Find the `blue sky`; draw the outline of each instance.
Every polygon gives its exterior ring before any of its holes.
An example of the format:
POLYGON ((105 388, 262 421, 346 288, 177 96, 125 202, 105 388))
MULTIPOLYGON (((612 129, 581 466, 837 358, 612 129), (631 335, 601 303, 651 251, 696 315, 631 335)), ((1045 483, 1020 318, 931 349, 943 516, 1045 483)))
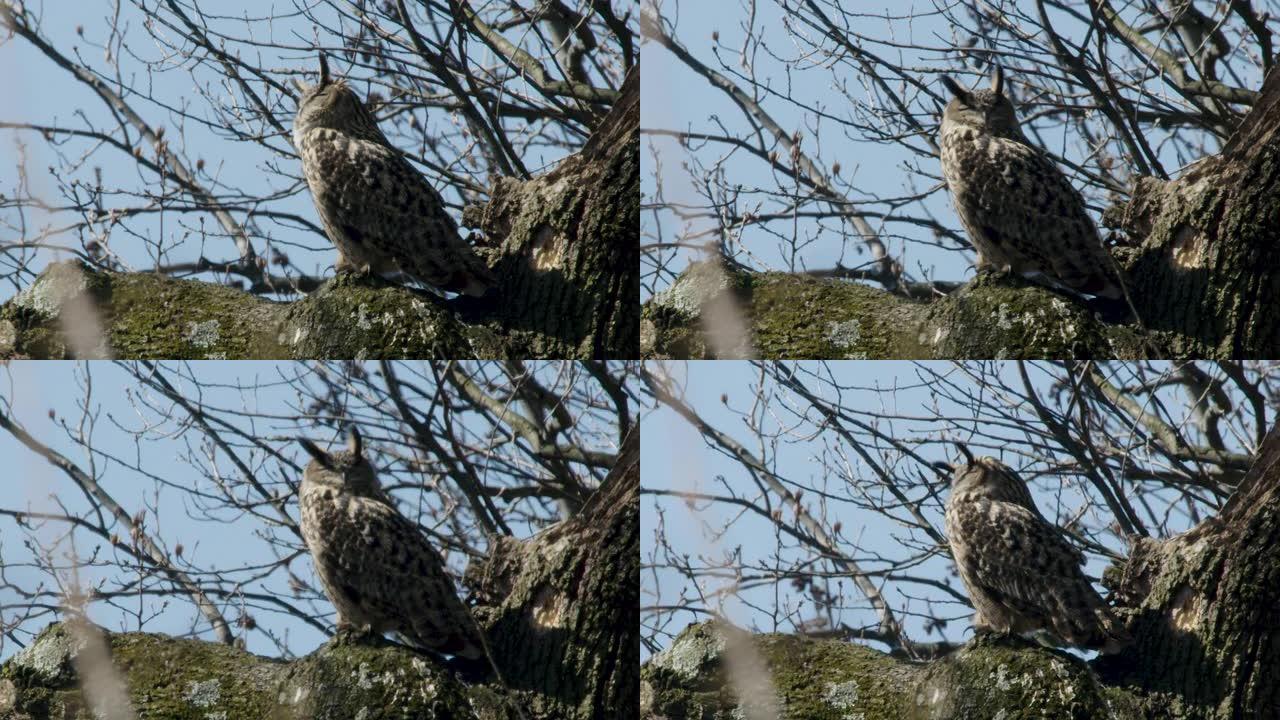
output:
MULTIPOLYGON (((876 493, 873 475, 836 435, 795 419, 774 382, 765 383, 775 391, 763 403, 753 404, 759 370, 736 360, 664 364, 678 377, 687 378, 687 402, 709 423, 732 436, 788 480, 811 489, 806 505, 826 523, 841 522, 841 547, 871 570, 879 566, 869 556, 905 557, 924 536, 857 504, 860 492, 876 493), (762 446, 737 413, 753 408, 782 439, 762 446)), ((968 441, 974 454, 996 456, 1015 468, 1024 468, 1027 450, 1016 427, 974 420, 973 411, 939 397, 918 370, 922 366, 949 373, 950 364, 883 361, 852 361, 827 364, 837 381, 850 387, 841 394, 841 406, 898 440, 908 442, 929 460, 953 463, 958 459, 953 446, 938 442, 940 428, 951 427, 946 439, 968 441), (964 428, 981 430, 1006 440, 998 444, 971 439, 964 428), (892 394, 877 391, 897 388, 892 394)), ((653 534, 660 522, 672 546, 696 559, 734 558, 747 566, 768 565, 773 552, 790 559, 811 557, 812 549, 788 547, 769 521, 734 505, 702 503, 693 511, 678 499, 643 496, 641 507, 641 563, 647 563, 655 547, 653 534), (722 525, 735 518, 730 530, 721 534, 722 525)), ((738 464, 705 444, 700 434, 674 412, 661 405, 643 416, 641 482, 644 489, 716 493, 730 486, 750 499, 758 494, 748 473, 738 464)), ((885 595, 915 641, 965 641, 970 635, 967 610, 939 591, 921 585, 890 583, 885 595), (935 609, 942 617, 964 617, 947 625, 942 636, 926 632, 922 618, 901 614, 906 610, 925 612, 929 601, 939 602, 935 609)), ((724 612, 736 624, 763 632, 795 632, 790 622, 778 622, 773 611, 803 601, 789 583, 764 580, 725 603, 724 612)), ((1049 518, 1071 515, 1083 502, 1074 477, 1038 479, 1031 483, 1039 507, 1049 518)), ((656 575, 661 594, 655 595, 655 573, 642 573, 642 605, 673 604, 680 595, 698 597, 683 577, 664 568, 656 575)), ((945 499, 945 483, 931 477, 940 496, 931 500, 912 475, 909 494, 941 533, 943 529, 938 499, 945 499)), ((964 594, 959 579, 950 575, 950 561, 937 555, 910 569, 910 574, 945 581, 964 594)), ((844 610, 839 620, 855 627, 874 619, 854 587, 846 579, 843 590, 859 608, 844 610)), ((680 611, 668 628, 673 632, 706 617, 680 611)), ((728 586, 733 578, 723 576, 705 583, 703 593, 728 586)), ((1092 556, 1086 570, 1096 578, 1107 563, 1092 556)), ((1044 392, 1048 387, 1046 374, 1032 368, 1033 382, 1044 392)), ((992 398, 993 389, 964 384, 978 397, 992 398)), ((1017 377, 1014 362, 1001 367, 1002 377, 1017 377)), ((1084 522, 1095 527, 1105 515, 1085 515, 1084 522)), ((912 473, 917 466, 907 461, 894 469, 912 473)), ((1112 440, 1124 448, 1134 438, 1119 436, 1112 440)), ((1107 544, 1123 552, 1123 545, 1112 535, 1107 544)), ((1168 396, 1169 408, 1184 407, 1168 396)))
MULTIPOLYGON (((89 88, 20 37, 0 45, 0 82, 6 97, 17 97, 0 112, 0 120, 83 128, 82 111, 103 130, 115 130, 104 104, 89 88)), ((221 137, 195 119, 183 119, 134 94, 126 99, 150 124, 161 126, 191 169, 202 159, 206 167, 200 178, 204 184, 242 188, 249 195, 263 197, 290 187, 293 179, 277 175, 276 169, 301 175, 295 159, 270 154, 259 145, 221 137)), ((15 197, 14 167, 25 165, 34 195, 56 205, 67 203, 48 168, 57 166, 67 182, 71 177, 92 180, 92 167, 101 167, 103 186, 159 191, 153 175, 140 176, 133 158, 114 148, 101 148, 88 160, 89 168, 69 172, 39 135, 31 131, 0 131, 0 192, 15 197)), ((113 232, 109 247, 136 269, 147 269, 157 260, 142 239, 178 247, 169 258, 174 261, 192 260, 202 253, 211 259, 228 260, 236 257, 234 245, 222 236, 202 241, 196 214, 161 213, 137 225, 142 238, 113 232)), ((111 5, 84 2, 81 13, 58 13, 61 3, 45 3, 41 31, 51 44, 101 73, 111 71, 105 56, 111 5)), ((188 103, 197 119, 209 116, 190 73, 181 69, 147 75, 137 58, 122 60, 132 82, 142 82, 154 96, 171 104, 188 103)), ((332 263, 332 251, 324 237, 300 231, 285 232, 275 225, 276 246, 308 272, 319 273, 332 263)), ((147 61, 158 61, 163 55, 141 26, 146 19, 131 2, 120 3, 122 25, 129 50, 147 61)), ((310 38, 310 31, 284 23, 252 22, 235 27, 228 23, 221 27, 265 40, 276 39, 295 47, 302 44, 297 31, 310 38)), ((265 66, 311 69, 316 62, 299 51, 284 53, 244 48, 261 57, 265 66)), ((275 209, 297 213, 316 222, 310 197, 303 191, 278 202, 275 209)), ((218 3, 219 11, 229 15, 262 15, 263 5, 245 0, 218 3)), ((33 228, 66 226, 71 216, 31 213, 27 225, 33 228)), ((80 237, 63 234, 48 240, 52 245, 80 247, 80 237)), ((138 200, 118 197, 104 205, 137 205, 138 200)), ((216 81, 214 73, 204 69, 198 74, 204 84, 216 81)), ((221 232, 213 218, 204 216, 209 233, 221 232)), ((72 140, 67 146, 81 151, 91 146, 72 140)), ((289 148, 282 137, 270 141, 276 148, 289 148)), ((7 298, 15 291, 11 286, 0 289, 0 298, 7 298)), ((66 259, 68 254, 42 253, 41 260, 51 256, 66 259)), ((8 210, 0 218, 13 217, 8 210)))
MULTIPOLYGON (((675 56, 650 41, 642 48, 645 82, 641 127, 715 132, 719 123, 746 136, 749 131, 742 112, 727 95, 687 68, 675 56)), ((857 188, 887 196, 924 191, 918 180, 913 188, 904 164, 910 159, 931 172, 941 172, 932 161, 907 157, 899 146, 860 142, 843 134, 836 125, 819 120, 812 126, 803 109, 776 97, 763 98, 765 109, 786 129, 802 129, 809 140, 802 145, 824 167, 839 159, 843 167, 842 177, 853 185, 852 197, 858 197, 857 188)), ((723 72, 720 62, 737 65, 736 49, 742 47, 745 20, 744 3, 728 0, 721 2, 663 3, 679 19, 673 36, 702 61, 723 72), (719 60, 712 51, 714 32, 719 34, 719 60)), ((751 57, 762 76, 772 77, 777 91, 788 93, 819 110, 848 118, 847 103, 830 72, 819 64, 793 68, 783 74, 776 59, 762 52, 751 57)), ((652 146, 662 155, 662 177, 668 200, 703 205, 706 200, 694 194, 690 179, 682 165, 688 152, 671 139, 647 136, 642 151, 642 178, 646 200, 654 193, 652 146)), ((828 267, 839 260, 849 267, 865 262, 860 241, 827 233, 805 249, 800 269, 828 267)), ((890 251, 904 258, 908 267, 944 268, 938 279, 962 279, 964 257, 950 250, 890 241, 890 251)), ((755 3, 755 31, 785 56, 794 52, 783 25, 783 16, 774 2, 755 3)), ((759 159, 739 153, 727 161, 728 174, 745 187, 776 188, 778 184, 759 159)), ((756 260, 773 269, 786 269, 791 257, 776 239, 766 237, 757 229, 749 229, 742 242, 756 260)), ((909 38, 922 42, 947 29, 926 16, 905 31, 909 38)), ((926 200, 926 208, 937 217, 950 218, 952 211, 943 193, 935 193, 926 200)), ((867 11, 906 14, 906 7, 928 7, 927 2, 911 4, 867 2, 867 11)), ((664 240, 683 226, 666 218, 664 240)), ((696 220, 688 228, 695 231, 713 227, 712 223, 696 220)), ((645 213, 641 223, 652 230, 652 215, 645 213)), ((719 146, 711 145, 706 157, 721 155, 719 146)), ((903 56, 914 63, 920 58, 908 49, 903 56)), ((894 231, 920 238, 898 225, 894 231)))
MULTIPOLYGON (((221 477, 240 496, 254 497, 224 454, 212 452, 200 430, 183 425, 181 410, 168 420, 153 408, 168 408, 170 403, 154 392, 142 391, 125 368, 106 362, 79 363, 45 361, 8 363, 0 372, 0 400, 9 401, 12 417, 38 439, 86 470, 96 466, 101 484, 130 516, 154 502, 159 512, 147 511, 146 526, 152 538, 169 550, 182 543, 184 559, 203 570, 219 569, 244 582, 247 590, 274 595, 324 615, 333 611, 326 599, 309 606, 292 596, 286 573, 277 570, 263 579, 244 567, 271 563, 279 550, 259 535, 272 529, 257 517, 223 508, 205 472, 221 477), (97 451, 91 459, 72 439, 83 433, 97 451), (203 516, 199 496, 205 494, 212 518, 203 516), (88 416, 79 411, 89 387, 88 416), (130 432, 146 431, 136 444, 130 432)), ((302 467, 308 458, 295 440, 302 432, 322 445, 343 442, 335 433, 316 427, 301 432, 295 420, 304 399, 282 379, 309 371, 309 365, 247 361, 169 365, 170 370, 187 368, 200 379, 203 403, 220 409, 219 417, 250 433, 302 467)), ((8 465, 7 493, 0 504, 4 509, 57 512, 59 502, 78 513, 90 506, 67 476, 0 430, 0 459, 8 465)), ((112 630, 137 630, 133 612, 141 606, 150 618, 143 629, 178 636, 189 635, 194 621, 197 638, 212 639, 208 626, 182 598, 148 598, 115 608, 102 601, 91 604, 90 619, 112 630)), ((6 568, 0 582, 0 618, 11 622, 17 613, 7 606, 26 602, 5 581, 26 591, 50 580, 44 571, 26 565, 32 556, 24 544, 28 534, 9 517, 0 515, 0 556, 6 568)), ((83 571, 82 580, 87 586, 101 577, 130 578, 128 555, 114 553, 100 537, 79 529, 68 538, 65 524, 52 522, 33 532, 44 543, 57 546, 57 553, 84 558, 98 551, 106 566, 83 571)), ((290 616, 251 607, 259 627, 286 639, 293 654, 304 655, 326 638, 320 631, 290 616)), ((284 477, 297 481, 297 470, 263 454, 240 449, 258 479, 274 491, 287 492, 284 477)), ((259 631, 247 633, 248 650, 275 657, 280 651, 259 631)), ((303 554, 289 564, 293 573, 316 587, 310 558, 303 554)), ((371 417, 357 392, 348 398, 354 417, 371 417)), ((0 661, 21 648, 6 637, 0 641, 0 661)), ((38 624, 27 624, 18 636, 24 643, 52 617, 38 624)), ((601 429, 602 450, 614 450, 615 432, 601 429)), ((511 520, 516 537, 529 537, 535 529, 511 520)), ((458 424, 485 431, 464 413, 454 416, 458 424)), ((461 572, 468 560, 455 551, 448 560, 461 572)), ((574 433, 590 433, 599 421, 583 420, 574 433)), ((197 390, 171 372, 166 377, 190 392, 197 390)), ((235 601, 222 609, 229 621, 238 616, 235 601)), ((557 371, 553 364, 534 370, 550 379, 557 371)), ((366 446, 378 447, 377 433, 366 431, 366 446)), ((289 498, 286 511, 296 520, 296 502, 289 498)), ((280 527, 274 531, 282 538, 294 537, 280 527)), ((425 502, 439 502, 430 492, 425 502)), ((127 530, 117 530, 128 543, 127 530)))
MULTIPOLYGON (((741 466, 705 445, 700 435, 677 414, 661 406, 642 419, 641 485, 645 488, 715 491, 717 475, 745 489, 750 481, 741 466)), ((687 402, 709 423, 725 431, 758 455, 760 449, 738 419, 721 401, 721 394, 727 395, 731 407, 742 409, 752 401, 752 386, 758 383, 758 374, 748 363, 736 361, 701 361, 687 363, 687 402)), ((741 544, 747 557, 759 557, 770 550, 776 537, 770 522, 745 515, 726 537, 703 532, 704 519, 711 528, 732 516, 734 509, 719 505, 698 509, 711 515, 710 520, 688 512, 683 503, 667 502, 667 531, 671 544, 690 553, 715 556, 741 544)), ((842 379, 868 387, 888 387, 914 384, 911 362, 850 362, 834 364, 842 379)), ((816 444, 782 445, 769 447, 777 468, 793 480, 812 481, 816 444)), ((764 632, 792 630, 775 626, 766 608, 775 606, 768 589, 753 595, 760 604, 755 609, 734 598, 723 609, 732 622, 764 632)), ((866 513, 845 520, 846 535, 882 539, 868 545, 889 550, 896 528, 880 514, 866 513)), ((641 558, 646 562, 653 543, 652 530, 658 521, 652 498, 643 498, 641 506, 641 558)), ((932 399, 927 389, 916 386, 897 393, 895 410, 913 414, 932 399)), ((662 576, 664 597, 673 598, 685 580, 667 571, 662 576)), ((642 604, 654 604, 650 573, 642 576, 642 604)), ((917 572, 941 574, 944 566, 935 558, 917 572)), ((868 393, 848 400, 855 407, 864 402, 880 402, 868 393)), ((694 619, 686 613, 675 626, 682 627, 694 619)), ((912 630, 916 637, 923 639, 918 622, 912 630)), ((679 373, 681 364, 668 364, 679 373)))
MULTIPOLYGON (((140 430, 155 418, 139 412, 128 395, 136 391, 135 382, 124 369, 104 361, 87 364, 46 361, 9 363, 0 379, 0 394, 11 401, 13 417, 37 438, 85 469, 91 467, 90 458, 67 436, 90 431, 93 447, 115 450, 115 454, 176 485, 193 487, 203 480, 182 457, 192 450, 181 438, 148 439, 136 445, 124 430, 140 430), (89 409, 96 421, 82 425, 78 407, 84 402, 86 382, 92 387, 89 409)), ((183 543, 185 558, 199 565, 229 568, 254 559, 262 562, 265 544, 254 535, 257 522, 245 516, 226 515, 224 523, 193 519, 181 494, 170 489, 159 493, 159 512, 147 522, 169 549, 183 543)), ((3 503, 5 508, 57 512, 58 501, 78 510, 86 504, 69 478, 15 440, 9 433, 0 432, 0 458, 17 471, 10 478, 16 492, 3 503)), ((101 483, 130 515, 144 508, 144 500, 153 500, 154 484, 145 477, 98 457, 91 462, 102 470, 101 483)), ((241 385, 279 380, 275 362, 202 362, 193 365, 205 381, 241 385)), ((28 556, 23 544, 24 535, 9 517, 0 518, 0 552, 8 565, 7 578, 24 589, 49 580, 41 570, 13 564, 28 556)), ((244 403, 248 413, 274 408, 283 416, 294 393, 284 386, 247 396, 227 391, 224 404, 244 403)), ((320 633, 295 619, 280 617, 259 620, 288 635, 296 652, 302 653, 324 640, 320 633)), ((188 633, 195 613, 189 604, 175 602, 147 626, 147 630, 179 635, 188 633)), ((111 563, 128 561, 125 555, 115 556, 97 536, 78 531, 73 543, 61 542, 58 549, 84 558, 99 547, 111 563)), ((90 619, 112 630, 138 629, 124 614, 102 603, 92 604, 90 619)), ((278 427, 259 427, 259 432, 279 437, 282 449, 302 461, 303 453, 284 438, 297 436, 282 419, 278 427)), ((49 523, 36 533, 44 542, 56 542, 67 529, 62 523, 49 523)), ((258 634, 250 633, 247 648, 258 653, 275 654, 275 649, 258 634)), ((266 584, 284 597, 289 595, 284 577, 273 577, 266 584)), ((21 602, 10 590, 0 586, 0 605, 21 602)), ((118 578, 116 568, 85 573, 86 585, 104 573, 118 578)), ((310 561, 293 562, 294 571, 310 578, 310 561)), ((20 649, 14 642, 5 641, 0 660, 20 649)), ((148 597, 145 607, 159 611, 160 602, 148 597)), ((202 639, 212 638, 206 627, 197 621, 202 639)))

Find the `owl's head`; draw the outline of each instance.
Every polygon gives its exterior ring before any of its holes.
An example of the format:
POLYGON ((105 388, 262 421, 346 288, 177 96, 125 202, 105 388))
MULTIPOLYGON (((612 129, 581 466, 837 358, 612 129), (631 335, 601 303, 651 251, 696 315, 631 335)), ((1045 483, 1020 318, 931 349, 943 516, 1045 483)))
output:
POLYGON ((942 83, 954 97, 946 106, 943 113, 943 123, 974 128, 989 134, 1007 137, 1020 137, 1021 133, 1014 106, 1003 92, 1003 74, 1000 66, 996 65, 993 73, 989 90, 967 90, 945 74, 941 77, 942 83))
POLYGON ((303 447, 313 458, 304 469, 303 486, 326 487, 361 496, 382 498, 383 494, 374 470, 363 454, 361 437, 357 427, 351 426, 345 450, 331 453, 321 449, 309 440, 304 438, 299 440, 303 447))
POLYGON ((300 97, 294 124, 295 135, 316 128, 327 128, 364 135, 379 133, 373 116, 364 104, 343 79, 330 77, 326 56, 322 53, 320 57, 320 78, 318 84, 306 88, 300 97))
POLYGON ((956 443, 967 462, 955 465, 951 481, 951 492, 953 496, 962 494, 971 497, 980 497, 992 500, 1014 503, 1035 510, 1035 505, 1026 483, 1010 468, 995 458, 989 457, 974 457, 965 445, 956 443))

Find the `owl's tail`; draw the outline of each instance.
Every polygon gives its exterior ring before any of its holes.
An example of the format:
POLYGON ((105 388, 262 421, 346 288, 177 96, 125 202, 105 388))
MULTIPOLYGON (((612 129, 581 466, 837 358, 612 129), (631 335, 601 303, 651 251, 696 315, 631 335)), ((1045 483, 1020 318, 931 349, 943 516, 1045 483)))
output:
POLYGON ((460 627, 456 628, 454 633, 449 636, 443 644, 436 648, 437 651, 470 661, 483 660, 486 656, 483 642, 478 636, 478 628, 473 625, 468 628, 460 627))
POLYGON ((1095 637, 1090 645, 1104 655, 1116 653, 1131 643, 1132 638, 1122 623, 1109 607, 1105 605, 1094 610, 1094 617, 1096 621, 1095 637))
POLYGON ((1084 577, 1080 576, 1077 583, 1060 586, 1054 597, 1053 610, 1047 614, 1051 632, 1067 644, 1082 648, 1097 650, 1104 654, 1114 654, 1130 643, 1131 638, 1126 628, 1112 609, 1092 587, 1084 577))
POLYGON ((483 297, 496 283, 496 278, 477 257, 476 262, 470 264, 470 267, 457 269, 451 275, 447 282, 440 285, 441 288, 448 291, 476 297, 483 297))
POLYGON ((1079 626, 1074 629, 1078 636, 1072 642, 1078 646, 1097 650, 1102 654, 1115 654, 1131 643, 1132 638, 1124 626, 1107 605, 1100 605, 1091 612, 1081 614, 1079 623, 1071 623, 1079 626))
POLYGON ((1109 275, 1098 274, 1087 278, 1075 289, 1080 292, 1112 300, 1123 300, 1123 293, 1117 281, 1109 275))
POLYGON ((485 682, 494 676, 493 667, 487 658, 483 657, 477 658, 467 658, 460 656, 454 656, 445 661, 445 666, 457 673, 469 683, 485 682))

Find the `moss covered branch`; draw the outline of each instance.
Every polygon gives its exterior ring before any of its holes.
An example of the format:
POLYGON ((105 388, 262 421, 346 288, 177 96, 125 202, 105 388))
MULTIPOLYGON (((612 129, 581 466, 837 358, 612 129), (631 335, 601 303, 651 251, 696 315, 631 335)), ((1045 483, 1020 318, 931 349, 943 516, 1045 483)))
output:
POLYGON ((641 325, 641 350, 645 357, 711 358, 725 355, 723 348, 748 348, 757 357, 855 359, 1142 357, 1152 352, 1143 334, 1131 326, 1106 323, 1088 308, 1049 290, 1018 280, 985 277, 933 301, 914 300, 853 282, 785 273, 755 273, 743 270, 726 271, 712 263, 694 264, 670 287, 645 304, 641 325), (745 319, 748 337, 723 340, 704 318, 705 307, 731 307, 745 319))
MULTIPOLYGON (((403 647, 332 641, 307 657, 288 663, 257 656, 227 645, 146 633, 108 633, 98 630, 94 634, 104 640, 114 677, 127 689, 129 703, 137 717, 170 718, 273 718, 288 719, 378 717, 387 706, 404 710, 406 717, 445 717, 504 720, 518 718, 503 703, 503 691, 490 684, 464 685, 453 673, 403 647)), ((0 717, 18 719, 93 717, 90 708, 96 706, 100 717, 126 717, 118 707, 112 712, 101 712, 101 697, 85 691, 85 658, 97 638, 87 638, 70 624, 52 624, 33 643, 0 668, 0 717)))
MULTIPOLYGON (((1069 654, 1015 640, 980 640, 928 664, 895 658, 864 646, 836 640, 820 640, 777 634, 747 636, 748 648, 763 660, 774 707, 780 720, 841 720, 852 717, 874 720, 1024 717, 1080 718, 1107 717, 1119 719, 1140 717, 1127 693, 1105 686, 1086 663, 1069 654)), ((743 716, 739 692, 729 668, 737 661, 726 656, 726 629, 711 622, 689 626, 668 648, 643 665, 641 696, 642 718, 679 717, 706 720, 743 716)))

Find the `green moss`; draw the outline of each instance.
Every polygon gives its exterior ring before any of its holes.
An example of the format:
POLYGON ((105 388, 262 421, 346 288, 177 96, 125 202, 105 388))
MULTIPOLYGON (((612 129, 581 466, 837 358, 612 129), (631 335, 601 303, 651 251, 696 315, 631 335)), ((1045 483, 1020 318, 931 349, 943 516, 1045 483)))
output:
POLYGON ((982 273, 971 283, 931 307, 930 312, 941 331, 937 351, 939 357, 1008 359, 1015 358, 1131 358, 1151 355, 1153 350, 1131 326, 1102 323, 1090 309, 1078 302, 1023 280, 982 273))
POLYGON ((279 689, 279 695, 296 717, 333 718, 437 718, 456 717, 460 720, 484 715, 459 714, 459 709, 470 707, 463 687, 455 682, 447 671, 403 648, 357 643, 335 639, 319 651, 291 665, 279 689))
MULTIPOLYGON (((176 720, 206 720, 210 717, 279 717, 274 684, 278 665, 228 646, 192 640, 173 639, 141 633, 106 634, 113 667, 128 690, 130 703, 140 717, 161 717, 176 720)), ((90 717, 73 662, 83 646, 64 625, 55 623, 44 630, 30 646, 0 667, 0 679, 11 682, 17 704, 11 708, 0 707, 0 717, 9 709, 38 717, 90 717)))
MULTIPOLYGON (((938 660, 911 663, 855 643, 778 634, 749 635, 733 629, 749 642, 765 663, 781 720, 866 720, 914 718, 937 720, 957 719, 1080 718, 1106 717, 1115 720, 1143 717, 1137 700, 1125 690, 1103 686, 1087 664, 1075 656, 1019 639, 984 636, 938 660)), ((645 717, 684 717, 702 720, 740 720, 739 696, 727 667, 727 652, 741 663, 742 649, 726 650, 725 630, 711 622, 688 626, 667 649, 653 657, 640 669, 645 717)))
MULTIPOLYGON (((142 633, 102 633, 109 645, 112 667, 128 691, 130 704, 138 717, 172 720, 207 720, 211 718, 257 718, 277 720, 349 720, 353 718, 456 718, 460 720, 507 720, 512 717, 497 687, 460 684, 451 672, 407 649, 381 641, 335 639, 305 658, 289 663, 256 656, 228 645, 142 633)), ((54 624, 41 633, 33 644, 0 667, 0 718, 23 712, 31 717, 90 718, 73 662, 81 646, 63 624, 54 624)))
POLYGON ((460 311, 446 300, 368 277, 341 274, 296 303, 278 303, 253 296, 234 288, 146 273, 119 274, 97 271, 75 263, 58 263, 51 266, 29 287, 0 309, 0 357, 64 358, 73 355, 186 359, 411 357, 416 358, 504 357, 520 344, 503 335, 492 323, 466 324, 459 319, 460 311), (89 347, 72 346, 77 339, 91 343, 89 347))
POLYGON ((1056 718, 1076 720, 1103 717, 1122 719, 1121 709, 1082 660, 1066 653, 1014 638, 990 636, 980 639, 938 661, 931 663, 916 689, 916 718, 1000 718, 1007 720, 1038 718, 1056 718))
MULTIPOLYGON (((910 687, 917 670, 908 664, 865 647, 836 640, 822 641, 781 634, 765 634, 749 637, 767 666, 777 705, 783 718, 800 720, 895 719, 904 717, 910 708, 910 687)), ((725 640, 713 622, 687 627, 668 649, 646 662, 641 672, 652 716, 682 717, 716 720, 741 718, 740 700, 723 663, 725 640)))
POLYGON ((275 304, 231 288, 189 280, 177 280, 150 273, 111 273, 94 270, 78 262, 52 263, 32 284, 0 309, 0 317, 14 327, 14 339, 4 348, 7 356, 62 358, 72 355, 193 359, 255 357, 288 357, 283 347, 276 342, 275 304))
POLYGON ((708 359, 715 357, 712 348, 701 328, 700 319, 705 302, 726 295, 739 305, 750 297, 753 278, 749 273, 724 272, 716 263, 694 263, 670 287, 656 295, 642 308, 642 325, 647 325, 650 336, 646 342, 648 349, 645 355, 673 358, 708 359))
MULTIPOLYGON (((878 359, 983 358, 1126 358, 1168 355, 1162 348, 1179 339, 1159 332, 1144 332, 1132 325, 1104 322, 1087 305, 1021 279, 981 274, 973 282, 946 297, 927 302, 908 299, 863 284, 787 273, 724 272, 712 263, 696 263, 643 307, 645 357, 707 358, 718 348, 735 347, 733 338, 707 336, 701 319, 711 299, 728 295, 745 318, 755 356, 767 358, 878 359)), ((711 328, 723 333, 724 322, 711 328)))
POLYGON ((144 633, 111 634, 111 649, 114 668, 125 674, 133 706, 142 717, 163 717, 178 720, 203 720, 219 712, 226 717, 281 717, 277 705, 276 683, 281 665, 226 645, 190 640, 168 638, 144 633))
POLYGON ((920 343, 921 328, 914 314, 916 303, 858 283, 818 279, 787 273, 763 273, 753 278, 749 312, 754 321, 756 352, 762 357, 854 359, 896 358, 903 359, 931 357, 931 352, 920 343))
POLYGON ((670 647, 652 658, 641 667, 641 679, 646 691, 654 699, 649 717, 678 717, 700 720, 727 717, 728 709, 736 706, 736 698, 727 687, 720 658, 725 645, 710 622, 688 626, 672 643, 670 647))
POLYGON ((47 625, 31 644, 0 666, 0 717, 74 717, 73 712, 82 702, 71 661, 74 651, 74 642, 62 625, 47 625))
POLYGON ((770 634, 757 637, 758 643, 768 662, 776 692, 783 701, 788 717, 821 720, 845 720, 856 717, 865 720, 895 719, 904 717, 910 702, 909 687, 916 674, 915 669, 888 656, 861 645, 835 640, 814 641, 791 635, 770 634))
POLYGON ((462 328, 443 300, 365 276, 344 273, 339 275, 301 301, 293 304, 288 308, 280 340, 289 346, 292 356, 331 358, 407 357, 423 358, 478 356, 462 328))
POLYGON ((24 686, 41 685, 56 688, 71 685, 74 681, 74 670, 71 664, 71 658, 76 650, 76 644, 62 624, 51 624, 42 630, 31 644, 17 653, 0 668, 0 676, 24 686))
POLYGON ((104 290, 94 294, 100 298, 99 307, 110 308, 104 322, 108 329, 113 354, 119 357, 145 357, 191 359, 217 359, 259 357, 279 358, 288 357, 286 348, 277 341, 279 321, 275 313, 277 304, 247 295, 238 289, 191 280, 177 280, 149 273, 112 275, 108 293, 104 290))
POLYGON ((892 358, 924 358, 933 356, 926 340, 932 335, 919 321, 920 304, 858 283, 785 273, 753 273, 741 270, 724 271, 714 263, 695 263, 667 289, 654 296, 644 307, 642 319, 652 325, 646 353, 653 356, 698 358, 711 357, 715 347, 724 355, 745 352, 748 345, 757 357, 857 359, 892 358), (726 306, 740 310, 751 332, 748 338, 729 337, 723 333, 732 323, 714 323, 711 331, 722 333, 720 337, 706 337, 700 320, 708 302, 726 297, 733 301, 726 306))

